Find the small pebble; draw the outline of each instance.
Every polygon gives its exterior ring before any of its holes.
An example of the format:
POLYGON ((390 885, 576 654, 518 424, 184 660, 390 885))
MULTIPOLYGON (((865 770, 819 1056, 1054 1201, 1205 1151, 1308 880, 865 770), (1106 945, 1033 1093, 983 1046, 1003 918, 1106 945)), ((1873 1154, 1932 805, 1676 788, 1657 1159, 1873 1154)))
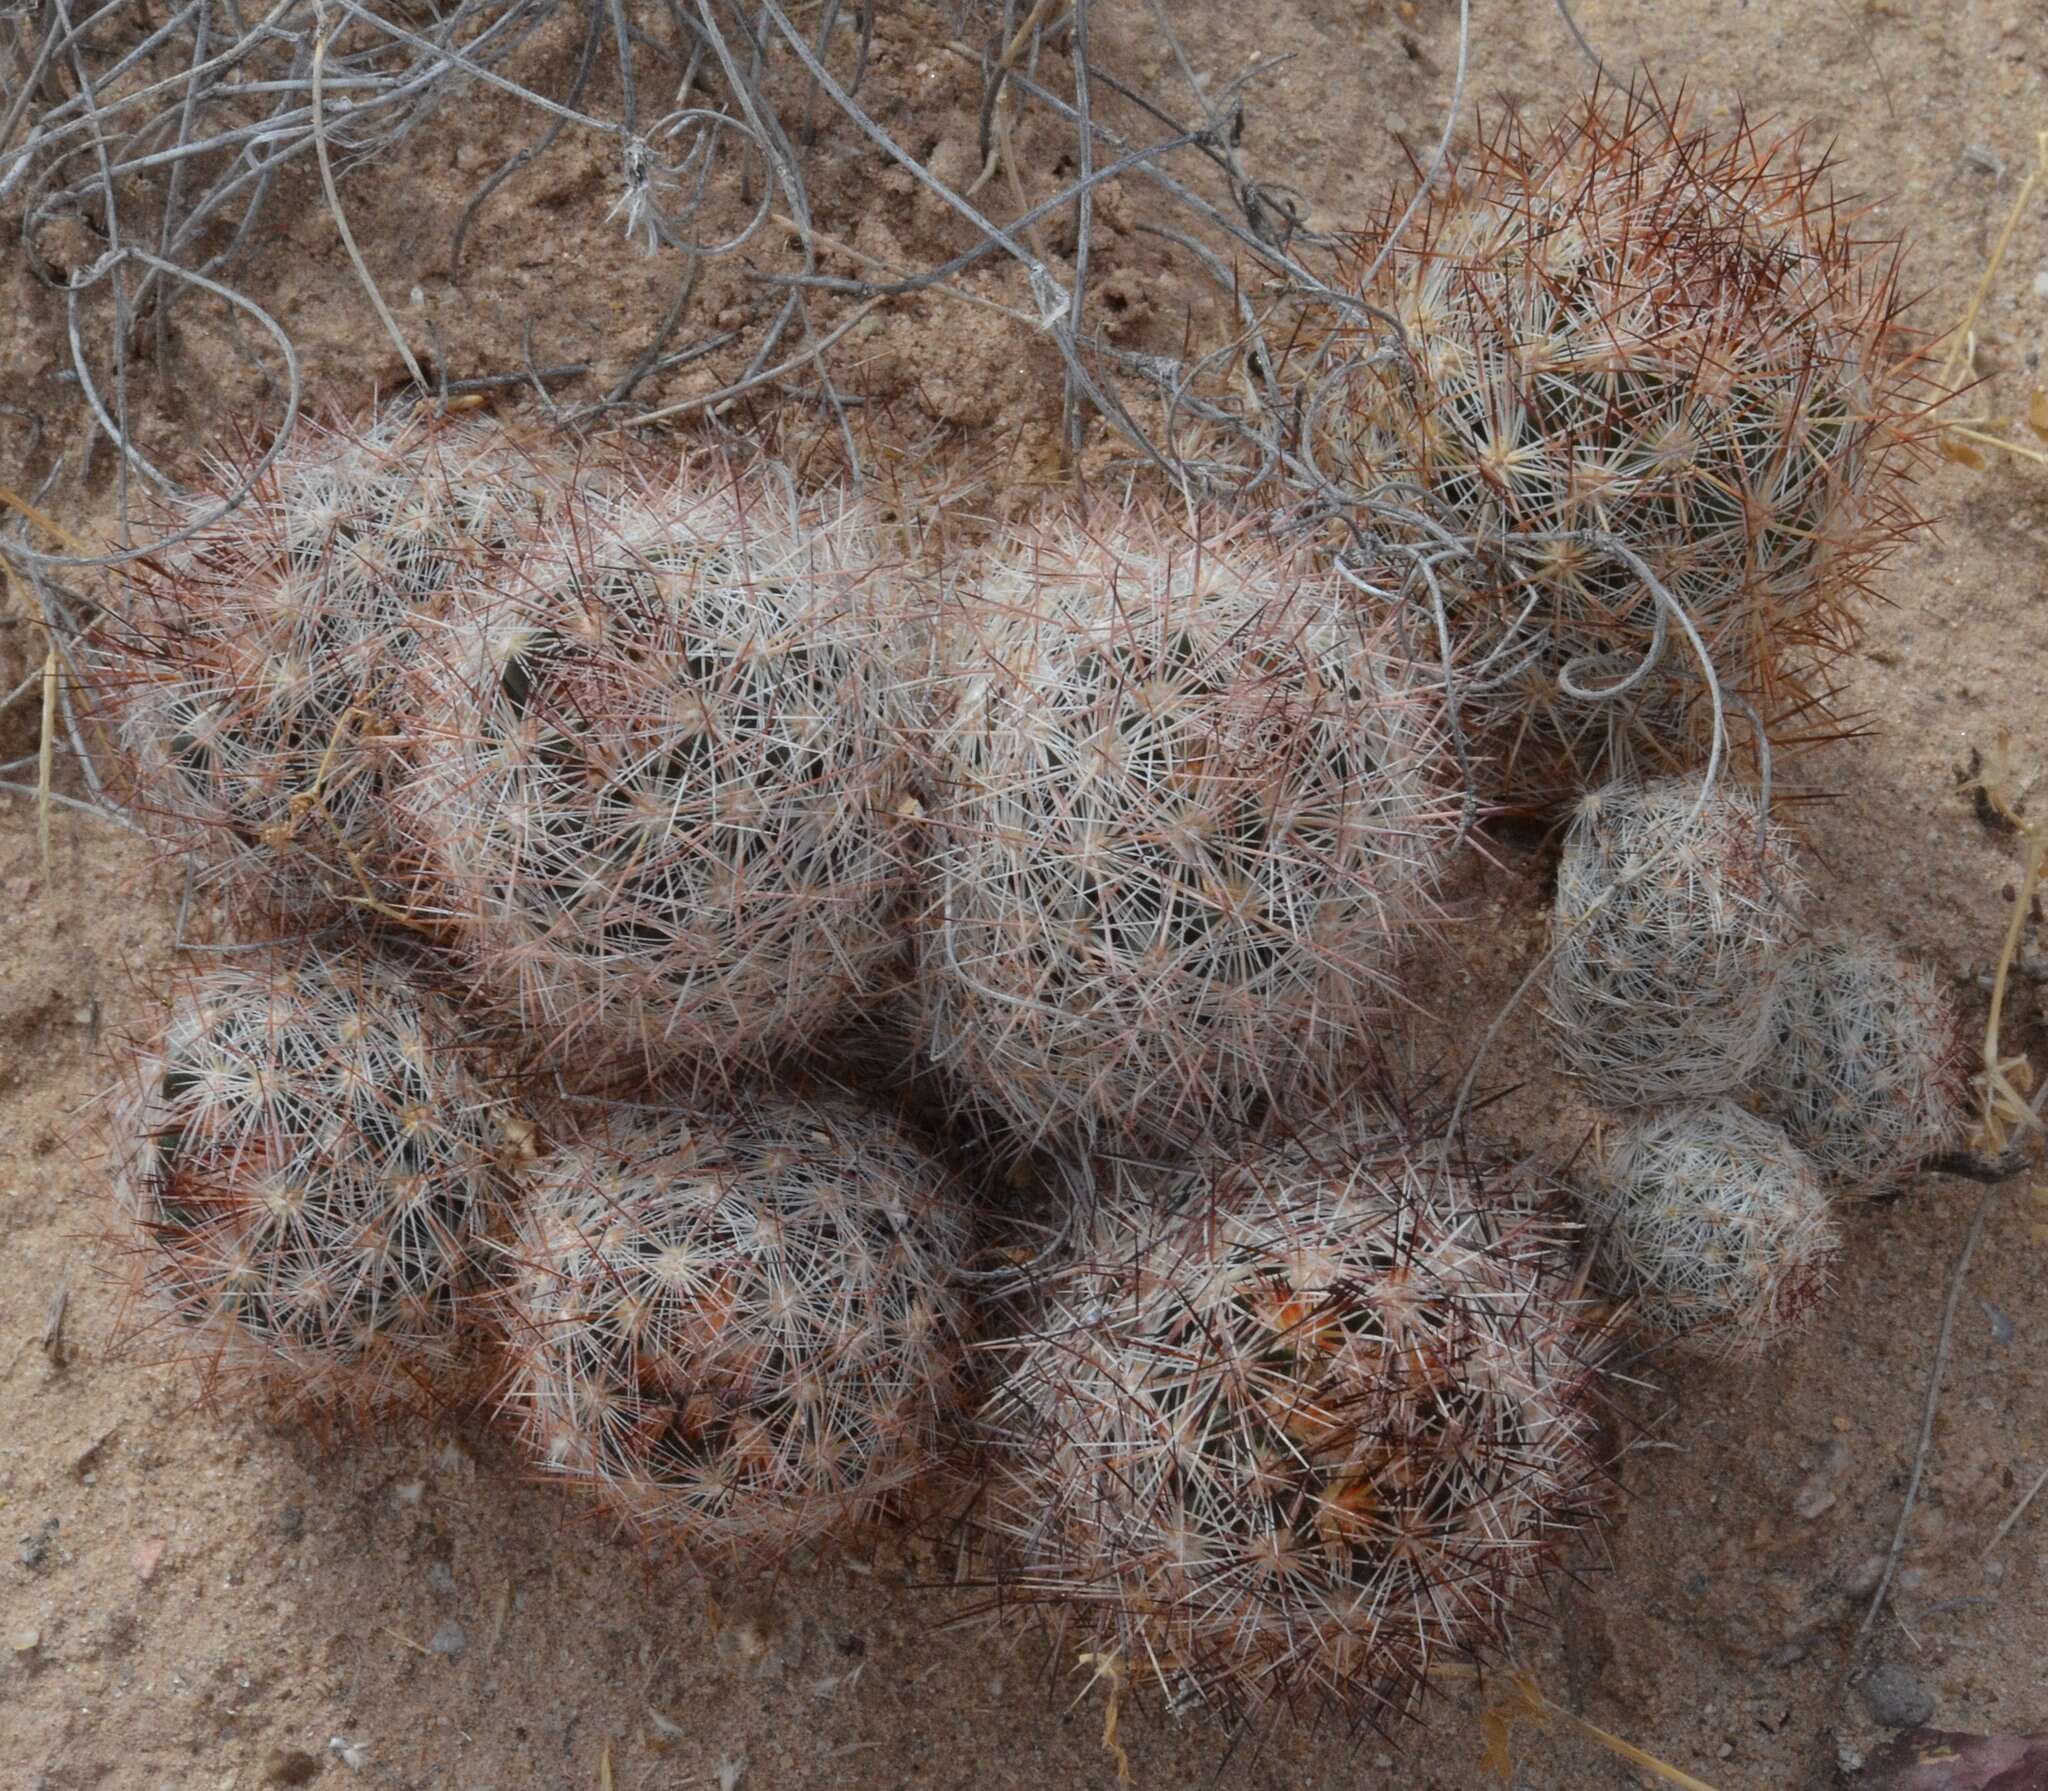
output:
POLYGON ((2044 268, 2036 274, 2033 283, 2033 296, 2048 301, 2048 268, 2044 268))
POLYGON ((1874 1592, 1883 1574, 1885 1557, 1877 1553, 1866 1557, 1843 1575, 1841 1582, 1842 1590, 1853 1597, 1864 1597, 1874 1592))
POLYGON ((304 1513, 302 1508, 292 1504, 282 1511, 278 1520, 278 1531, 283 1540, 288 1542, 298 1540, 304 1528, 304 1513))
POLYGON ((447 1563, 441 1560, 433 1560, 428 1566, 426 1576, 429 1588, 437 1594, 450 1594, 455 1590, 452 1571, 447 1563))
POLYGON ((1800 1518, 1810 1520, 1818 1517, 1834 1506, 1838 1496, 1825 1482, 1822 1474, 1815 1474, 1802 1485, 1793 1502, 1795 1512, 1800 1518))
POLYGON ((1933 1714, 1934 1700, 1908 1668, 1898 1663, 1888 1663, 1872 1670, 1858 1686, 1858 1693, 1874 1721, 1891 1728, 1909 1729, 1924 1725, 1933 1714))
POLYGON ((429 1652, 453 1659, 464 1653, 467 1646, 467 1636, 462 1626, 452 1620, 443 1621, 435 1632, 428 1645, 429 1652))
POLYGON ((39 1647, 41 1642, 40 1629, 28 1628, 16 1632, 12 1639, 13 1651, 19 1655, 33 1654, 39 1647))

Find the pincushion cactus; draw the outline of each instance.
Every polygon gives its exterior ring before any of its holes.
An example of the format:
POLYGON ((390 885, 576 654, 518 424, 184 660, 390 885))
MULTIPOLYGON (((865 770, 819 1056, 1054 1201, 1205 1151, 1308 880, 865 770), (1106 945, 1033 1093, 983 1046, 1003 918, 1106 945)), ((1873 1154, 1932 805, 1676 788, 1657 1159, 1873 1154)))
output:
POLYGON ((1900 326, 1894 249, 1862 239, 1795 138, 1764 139, 1743 121, 1723 132, 1698 128, 1651 93, 1588 99, 1541 133, 1511 117, 1430 188, 1411 219, 1405 194, 1352 247, 1351 289, 1402 325, 1398 344, 1363 323, 1337 332, 1310 449, 1321 471, 1355 500, 1381 500, 1371 526, 1400 534, 1399 511, 1415 511, 1413 539, 1429 546, 1447 585, 1469 715, 1491 723, 1518 790, 1688 769, 1703 756, 1710 725, 1706 680, 1674 610, 1696 628, 1734 713, 1747 703, 1779 745, 1826 728, 1830 667, 1854 641, 1863 590, 1900 537, 1918 523, 1906 486, 1925 428, 1911 341, 1900 326), (1444 559, 1438 529, 1472 544, 1462 564, 1444 559))
POLYGON ((1698 779, 1669 779, 1642 786, 1618 782, 1583 798, 1567 835, 1558 872, 1547 1002, 1559 1051, 1596 1100, 1609 1105, 1649 1105, 1730 1091, 1745 1082, 1770 1045, 1775 989, 1805 896, 1789 837, 1742 792, 1720 786, 1703 792, 1698 779))
POLYGON ((1618 1126, 1605 1137, 1582 1196, 1589 1225, 1600 1239, 1599 1276, 1610 1291, 1631 1301, 1634 1315, 1652 1331, 1690 1340, 1712 1353, 1755 1357, 1780 1340, 1819 1304, 1840 1241, 1816 1169, 1778 1127, 1723 1100, 1667 1109, 1618 1126))
POLYGON ((1836 932, 1806 943, 1791 955, 1777 994, 1772 1043, 1754 1078, 1761 1104, 1829 1179, 1881 1193, 1929 1157, 1959 1144, 1968 1124, 1967 1081, 1970 1054, 1955 1007, 1933 972, 1879 942, 1836 932))
MULTIPOLYGON (((421 630, 465 581, 559 499, 559 482, 513 435, 489 425, 444 422, 418 410, 388 412, 361 424, 303 425, 237 508, 185 541, 115 570, 90 666, 91 681, 115 732, 121 785, 132 806, 170 846, 199 856, 231 892, 298 916, 311 904, 376 905, 391 892, 383 797, 402 720, 394 710, 394 682, 421 630)), ((253 458, 217 465, 205 490, 156 520, 180 529, 214 508, 247 477, 253 458)))
POLYGON ((409 699, 425 725, 397 809, 419 873, 405 905, 428 923, 449 927, 477 973, 480 994, 518 1023, 555 1065, 691 1063, 715 1075, 807 1044, 881 974, 899 943, 892 912, 904 875, 906 731, 910 690, 894 657, 892 614, 858 512, 802 507, 772 472, 691 467, 670 487, 586 490, 573 516, 523 560, 520 577, 443 635, 424 656, 409 699))
POLYGON ((510 1363, 502 1401, 543 1473, 580 1484, 633 1529, 678 1543, 705 1565, 739 1566, 777 1560, 794 1549, 858 1530, 937 1464, 942 1425, 957 1402, 968 1317, 956 1280, 966 1243, 944 1170, 883 1114, 838 1098, 806 1102, 774 1096, 714 1117, 614 1117, 611 1126, 540 1163, 515 1254, 519 1269, 504 1299, 510 1363))
POLYGON ((504 1221, 510 1190, 499 1165, 512 1129, 467 1066, 444 1017, 377 961, 310 952, 242 957, 200 977, 174 1008, 160 1041, 138 1057, 117 1124, 114 1184, 121 1236, 138 1281, 141 1336, 171 1344, 198 1365, 209 1393, 245 1388, 313 1411, 352 1414, 431 1403, 460 1389, 461 1318, 484 1264, 483 1240, 504 1221))
POLYGON ((1026 1145, 1044 1138, 1188 1139, 1264 1101, 1285 1107, 1313 1099, 1345 1056, 1358 1053, 1387 1015, 1394 953, 1431 917, 1432 887, 1455 836, 1460 810, 1436 712, 1327 586, 1250 536, 1195 533, 1162 513, 1139 509, 1023 527, 995 548, 952 613, 945 657, 953 701, 931 768, 919 977, 933 1057, 954 1082, 1002 1108, 1026 1145))
POLYGON ((1566 1290, 1568 1226, 1543 1216, 1497 1180, 1403 1145, 1397 1129, 1354 1121, 1333 1140, 1273 1148, 1189 1174, 1181 1200, 1104 1209, 1081 1261, 1048 1275, 983 1413, 990 1482, 985 1504, 995 1581, 1003 1601, 1054 1609, 1081 1650, 1156 1682, 1168 1701, 1248 1720, 1290 1704, 1376 1724, 1408 1707, 1431 1669, 1499 1643, 1563 1543, 1596 1515, 1595 1330, 1566 1290))

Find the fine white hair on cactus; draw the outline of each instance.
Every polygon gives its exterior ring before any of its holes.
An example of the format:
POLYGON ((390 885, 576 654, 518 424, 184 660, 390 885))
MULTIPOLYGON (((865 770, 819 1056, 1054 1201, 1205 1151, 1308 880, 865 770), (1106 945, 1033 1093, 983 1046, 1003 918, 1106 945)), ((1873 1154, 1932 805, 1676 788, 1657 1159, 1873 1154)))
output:
POLYGON ((1407 1709, 1432 1669, 1499 1644, 1567 1541, 1599 1513, 1595 1392, 1600 1330, 1568 1289, 1570 1223, 1549 1216, 1506 1178, 1404 1143, 1400 1130, 1370 1115, 1317 1142, 1268 1147, 1185 1171, 1181 1197, 1102 1209, 1078 1259, 1043 1276, 981 1416, 990 1487, 983 1505, 998 1603, 1053 1608, 1079 1647, 1153 1679, 1172 1707, 1202 1706, 1241 1721, 1291 1705, 1377 1725, 1407 1709))
POLYGON ((1817 1306, 1826 1290, 1839 1238, 1817 1170, 1779 1127, 1722 1099, 1666 1109, 1615 1127, 1603 1140, 1591 1175, 1581 1190, 1589 1226, 1599 1237, 1599 1270, 1610 1293, 1629 1299, 1636 1318, 1653 1331, 1691 1340, 1712 1354, 1756 1356, 1781 1339, 1817 1306))
POLYGON ((901 942, 894 912, 907 870, 907 727, 915 692, 895 654, 896 598, 857 508, 800 503, 774 468, 694 465, 666 486, 588 478, 571 515, 528 547, 519 573, 424 653, 410 702, 423 721, 410 777, 396 804, 420 871, 407 908, 450 929, 477 972, 480 994, 514 1019, 555 1065, 656 1067, 679 1062, 719 1076, 809 1044, 879 978, 901 942))
POLYGON ((715 1116, 623 1114, 539 1164, 515 1251, 519 1267, 504 1297, 510 1367, 501 1400, 543 1473, 579 1484, 634 1530, 678 1543, 704 1565, 751 1566, 858 1530, 937 1466, 943 1430, 957 1405, 969 1315, 958 1286, 966 1239, 945 1169, 883 1113, 838 1097, 804 1101, 780 1096, 739 1104, 715 1116))
POLYGON ((1953 1002, 1933 971, 1876 940, 1832 932, 1804 944, 1789 958, 1777 995, 1773 1042, 1754 1079, 1760 1102, 1829 1179, 1880 1193, 1939 1151, 1959 1143, 1966 1128, 1969 1049, 1953 1002))
POLYGON ((1805 895, 1790 836, 1740 790, 1702 787, 1697 778, 1612 784, 1583 798, 1566 838, 1558 873, 1547 1003, 1559 1050, 1596 1099, 1609 1105, 1652 1105, 1727 1092, 1744 1083, 1770 1045, 1773 996, 1785 953, 1796 931, 1805 895))
POLYGON ((1406 684, 1397 660, 1329 586, 1276 547, 1136 504, 1024 525, 992 549, 946 614, 941 659, 950 699, 930 770, 919 986, 933 1059, 955 1083, 1000 1106, 1026 1147, 1045 1139, 1183 1141, 1227 1125, 1261 1101, 1286 1109, 1318 1099, 1339 1064, 1367 1048, 1389 1011, 1393 955, 1433 914, 1433 886, 1457 834, 1460 806, 1436 708, 1406 684))
POLYGON ((119 1233, 137 1277, 139 1335, 168 1341, 198 1366, 208 1394, 244 1387, 313 1411, 357 1414, 442 1401, 459 1390, 463 1309, 478 1289, 486 1236, 502 1222, 511 1197, 498 1163, 508 1130, 455 1044, 448 1020, 376 959, 311 952, 240 957, 197 979, 173 1008, 163 1035, 131 1064, 111 1154, 119 1233))
MULTIPOLYGON (((107 619, 92 642, 88 677, 114 731, 120 792, 166 846, 197 856, 229 891, 298 917, 309 904, 378 902, 390 892, 382 796, 395 763, 393 685, 427 619, 541 507, 551 483, 519 438, 494 426, 437 420, 426 410, 389 411, 355 424, 303 425, 239 507, 182 544, 115 570, 106 593, 107 619)), ((236 464, 219 465, 205 490, 161 519, 175 527, 210 509, 245 476, 236 464)))

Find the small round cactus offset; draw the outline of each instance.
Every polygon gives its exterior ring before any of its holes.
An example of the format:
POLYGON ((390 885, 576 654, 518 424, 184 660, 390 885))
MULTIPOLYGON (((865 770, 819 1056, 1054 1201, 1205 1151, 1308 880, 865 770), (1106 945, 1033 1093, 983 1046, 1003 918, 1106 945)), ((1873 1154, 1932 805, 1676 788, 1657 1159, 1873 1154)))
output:
POLYGON ((668 1120, 633 1129, 624 1121, 540 1164, 516 1253, 522 1266, 505 1298, 512 1365, 502 1400, 543 1472, 581 1484, 635 1530, 677 1542, 707 1567, 771 1563, 800 1547, 855 1532, 937 1465, 941 1427, 957 1403, 968 1317, 956 1282, 966 1246, 945 1171, 885 1116, 849 1102, 776 1099, 716 1118, 668 1120))
POLYGON ((1782 1338, 1821 1302, 1839 1239, 1816 1169, 1778 1127, 1724 1100, 1670 1108, 1616 1128, 1604 1141, 1591 1178, 1581 1193, 1589 1224, 1600 1236, 1600 1276, 1610 1292, 1631 1300, 1636 1318, 1653 1331, 1692 1340, 1713 1354, 1755 1356, 1782 1338))
MULTIPOLYGON (((391 890, 383 803, 402 720, 394 711, 394 683, 424 624, 450 601, 450 589, 511 542, 548 500, 540 469, 513 437, 493 427, 442 422, 419 411, 387 413, 358 426, 304 424, 238 507, 182 542, 114 571, 89 671, 117 737, 120 786, 133 807, 170 847, 199 856, 232 893, 299 916, 308 904, 381 902, 391 890)), ((216 467, 207 489, 157 518, 166 531, 190 527, 249 479, 256 457, 216 467)))
POLYGON ((1763 1105, 1828 1179, 1881 1193, 1931 1156, 1959 1144, 1968 1124, 1967 1085, 1970 1053, 1955 1006, 1933 972, 1877 941, 1836 933, 1805 943, 1790 957, 1778 992, 1773 1043, 1755 1079, 1763 1105))
POLYGON ((1694 768, 1711 732, 1707 681, 1675 611, 1695 626, 1726 696, 1748 703, 1779 746, 1829 731, 1830 668, 1854 642, 1863 592, 1891 550, 1919 521, 1907 487, 1926 429, 1912 339, 1897 322, 1896 246, 1863 240, 1796 138, 1697 128, 1652 94, 1593 97, 1541 131, 1510 117, 1407 212, 1406 194, 1353 246, 1356 293, 1402 323, 1405 353, 1378 353, 1365 325, 1339 330, 1326 350, 1337 369, 1318 409, 1315 452, 1323 472, 1362 502, 1388 495, 1474 545, 1462 566, 1442 562, 1470 716, 1493 724, 1512 788, 1524 794, 1694 768))
POLYGON ((508 1136, 492 1101, 467 1068, 445 1020, 376 961, 314 955, 254 957, 205 974, 175 1006, 161 1040, 139 1058, 119 1114, 114 1181, 121 1239, 138 1274, 141 1337, 171 1342, 199 1367, 209 1393, 245 1387, 312 1411, 353 1414, 434 1404, 461 1389, 461 1313, 478 1286, 486 1236, 502 1223, 510 1196, 498 1162, 508 1136))
POLYGON ((1433 884, 1457 833, 1459 806, 1436 711, 1328 587, 1255 538, 1196 534, 1165 514, 1133 510, 1024 528, 996 549, 950 617, 946 654, 954 698, 932 769, 919 983, 934 1060, 958 1083, 1001 1107, 1027 1146, 1047 1137, 1184 1141, 1265 1101, 1286 1108, 1309 1102, 1386 1018, 1394 952, 1431 916, 1433 884))
POLYGON ((1583 798, 1565 841, 1558 873, 1547 1003, 1560 1053, 1601 1104, 1648 1106, 1731 1091, 1745 1082, 1771 1045, 1774 994, 1805 896, 1790 837, 1741 792, 1720 786, 1704 791, 1698 779, 1667 779, 1644 786, 1618 782, 1583 798))
POLYGON ((1354 1126, 1327 1146, 1274 1148, 1204 1174, 1176 1218, 1154 1206, 1104 1213, 1085 1262, 1049 1275, 983 1414, 991 1484, 985 1511, 1000 1598, 1058 1611, 1065 1633, 1087 1654, 1156 1681, 1168 1702, 1248 1721, 1290 1705, 1376 1725, 1405 1711, 1433 1667, 1498 1644, 1568 1538, 1598 1516, 1594 1328, 1565 1289, 1570 1228, 1523 1205, 1507 1187, 1354 1126))
POLYGON ((421 873, 407 907, 452 925, 490 997, 557 1063, 653 1068, 681 1059, 716 1074, 807 1044, 882 976, 899 942, 890 920, 905 874, 908 685, 894 656, 894 624, 858 513, 802 508, 772 470, 745 471, 691 468, 672 486, 586 489, 575 515, 524 559, 520 578, 453 629, 424 658, 411 701, 438 725, 424 731, 399 811, 421 873))

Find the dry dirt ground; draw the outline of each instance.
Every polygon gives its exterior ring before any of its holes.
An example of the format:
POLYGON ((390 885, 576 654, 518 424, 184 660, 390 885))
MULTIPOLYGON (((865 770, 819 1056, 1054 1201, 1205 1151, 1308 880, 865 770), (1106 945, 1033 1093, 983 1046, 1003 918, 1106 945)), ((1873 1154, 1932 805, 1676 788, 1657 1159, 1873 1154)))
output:
MULTIPOLYGON (((199 1412, 183 1378, 109 1353, 117 1300, 97 1267, 103 1192, 71 1144, 101 1074, 96 1053, 145 1011, 136 989, 165 963, 171 918, 128 834, 61 813, 45 877, 29 803, 0 798, 0 1695, 0 1785, 117 1791, 349 1782, 421 1788, 970 1786, 1028 1791, 1113 1784, 1099 1696, 1037 1637, 958 1627, 945 1563, 889 1538, 863 1557, 708 1593, 681 1570, 649 1565, 468 1426, 329 1449, 254 1412, 199 1412), (70 1290, 61 1356, 39 1345, 57 1288, 70 1290)), ((1828 1787, 1885 1734, 1845 1676, 1855 1629, 1900 1508, 1947 1287, 1977 1190, 1925 1182, 1892 1205, 1853 1212, 1838 1289, 1817 1326, 1761 1369, 1656 1363, 1612 1538, 1519 1659, 1551 1697, 1724 1791, 1828 1787)), ((2007 728, 2020 772, 2048 772, 2048 469, 2007 462, 1928 475, 1940 528, 1898 560, 1854 687, 1874 727, 1809 773, 1834 799, 1802 808, 1830 913, 1924 952, 1972 1003, 2003 926, 2016 849, 1978 824, 1953 768, 2007 728)), ((1688 85, 1709 117, 1734 105, 1813 125, 1884 230, 1905 234, 1922 321, 1937 327, 1961 311, 2048 118, 2048 16, 2034 0, 1579 0, 1578 20, 1612 67, 1688 85)), ((1992 1538, 2047 1461, 2048 1219, 2018 1187, 1996 1198, 1958 1309, 1947 1381, 1894 1599, 1859 1662, 1903 1665, 1950 1729, 2048 1728, 2048 1499, 1992 1538)), ((610 222, 611 151, 567 139, 487 214, 455 279, 445 245, 461 196, 532 124, 477 96, 353 178, 354 226, 382 286, 439 330, 454 370, 514 366, 529 317, 540 361, 607 360, 646 338, 669 284, 610 222)), ((1177 0, 1196 66, 1226 81, 1257 55, 1296 55, 1252 93, 1246 150, 1256 171, 1310 193, 1319 225, 1365 215, 1409 150, 1424 152, 1450 85, 1457 13, 1442 0, 1177 0)), ((1058 424, 1050 354, 966 308, 924 299, 879 313, 861 342, 864 386, 906 436, 939 430, 990 464, 1036 465, 1058 424)), ((1478 1712, 1495 1691, 1450 1684, 1421 1723, 1384 1740, 1282 1726, 1230 1749, 1217 1728, 1129 1710, 1122 1730, 1138 1784, 1464 1791, 1485 1783, 1478 1712)), ((287 191, 242 278, 292 329, 319 402, 355 408, 397 372, 311 183, 287 191)), ((1538 858, 1507 845, 1454 890, 1455 951, 1420 982, 1454 1049, 1518 975, 1541 931, 1538 858)), ((885 124, 953 180, 972 173, 975 90, 945 12, 883 0, 870 88, 885 124)), ((1588 64, 1543 0, 1476 0, 1473 95, 1545 109, 1582 88, 1588 64)), ((897 179, 827 135, 816 192, 821 226, 884 260, 933 260, 951 240, 897 179)), ((1991 410, 2023 406, 2048 343, 2048 204, 2027 216, 1980 328, 1991 410)), ((0 396, 43 412, 66 449, 85 441, 75 388, 60 384, 62 308, 21 273, 11 240, 0 284, 0 396)), ((175 396, 143 381, 140 425, 176 468, 263 393, 193 307, 175 396)), ((1101 280, 1119 282, 1132 342, 1175 346, 1181 321, 1132 199, 1108 199, 1101 280)), ((1651 1782, 1557 1724, 1515 1732, 1516 1784, 1556 1791, 1651 1782)), ((1568 1145, 1573 1127, 1533 1035, 1518 1027, 1497 1068, 1523 1087, 1495 1124, 1525 1145, 1568 1145)), ((1099 56, 1157 70, 1139 0, 1097 0, 1099 56)), ((49 500, 74 529, 109 526, 105 452, 49 500)), ((532 47, 524 72, 559 89, 581 27, 565 18, 532 47)), ((0 687, 37 653, 21 616, 0 611, 0 687)), ((0 483, 23 485, 45 470, 19 433, 0 433, 0 483)), ((2048 1060, 2030 992, 2007 1043, 2048 1060)), ((655 388, 680 397, 731 371, 712 360, 655 388)), ((0 726, 0 760, 33 742, 21 705, 0 726)), ((697 323, 723 328, 718 288, 697 323)))

